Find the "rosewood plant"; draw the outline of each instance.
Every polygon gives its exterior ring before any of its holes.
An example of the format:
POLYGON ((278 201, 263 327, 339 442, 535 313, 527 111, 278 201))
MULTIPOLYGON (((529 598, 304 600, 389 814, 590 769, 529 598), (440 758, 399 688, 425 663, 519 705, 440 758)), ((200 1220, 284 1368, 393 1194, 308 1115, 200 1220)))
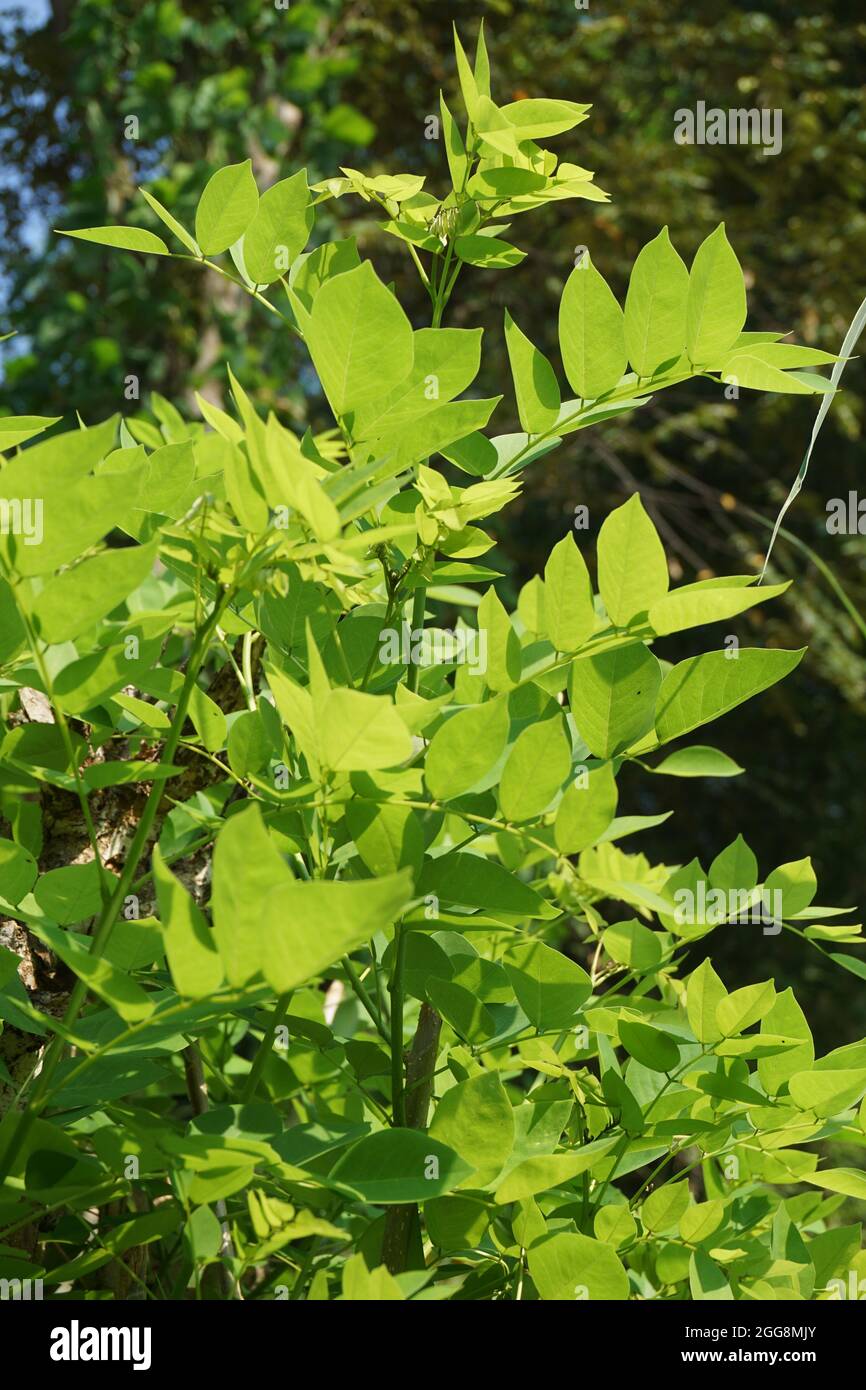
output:
POLYGON ((0 1051, 6 1112, 0 1131, 0 1274, 43 1279, 48 1295, 326 1299, 818 1299, 866 1267, 858 1228, 833 1216, 846 1197, 866 1199, 865 1174, 825 1164, 824 1140, 866 1144, 866 1041, 817 1057, 801 1003, 766 979, 729 992, 708 959, 689 955, 714 930, 789 932, 862 978, 859 931, 838 908, 818 907, 810 860, 761 866, 740 836, 705 867, 690 857, 686 824, 671 863, 649 863, 635 837, 660 821, 619 802, 618 773, 629 764, 651 777, 736 777, 744 769, 692 735, 795 670, 805 653, 724 644, 671 665, 666 637, 736 617, 784 590, 743 574, 671 587, 663 545, 637 494, 603 521, 594 556, 565 535, 509 614, 481 557, 492 547, 491 519, 519 493, 522 473, 567 439, 697 375, 759 391, 824 393, 827 355, 747 330, 744 275, 720 226, 686 269, 665 228, 638 256, 623 309, 586 254, 565 281, 560 307, 561 374, 520 331, 522 278, 517 274, 504 329, 521 432, 497 435, 489 425, 500 400, 473 397, 482 330, 441 326, 465 265, 497 271, 519 264, 511 222, 555 199, 605 199, 588 172, 546 148, 586 118, 588 107, 564 101, 493 102, 483 37, 472 64, 456 44, 467 121, 440 110, 451 188, 439 198, 411 174, 369 177, 351 168, 311 189, 302 170, 259 193, 248 163, 217 171, 202 193, 193 231, 143 192, 178 250, 149 228, 89 228, 70 235, 121 249, 182 259, 233 277, 305 343, 336 427, 300 438, 273 414, 264 420, 233 376, 230 411, 200 399, 200 422, 155 396, 151 413, 52 435, 49 420, 3 420, 2 646, 0 1051), (430 326, 415 326, 351 239, 309 246, 318 204, 349 194, 375 203, 430 293, 430 326), (13 523, 38 498, 42 535, 13 523))

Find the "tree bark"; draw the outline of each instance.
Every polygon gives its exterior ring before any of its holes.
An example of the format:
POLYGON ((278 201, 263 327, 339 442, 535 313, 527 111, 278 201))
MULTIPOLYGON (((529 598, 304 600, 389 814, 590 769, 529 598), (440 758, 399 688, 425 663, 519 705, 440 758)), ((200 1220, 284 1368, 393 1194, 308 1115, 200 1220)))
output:
MULTIPOLYGON (((415 1035, 407 1058, 405 1096, 407 1127, 418 1130, 426 1129, 441 1028, 441 1018, 430 1005, 422 1003, 415 1035)), ((391 1273, 400 1273, 409 1268, 423 1268, 424 1262, 418 1205, 414 1203, 390 1207, 386 1215, 382 1249, 382 1261, 391 1273)))

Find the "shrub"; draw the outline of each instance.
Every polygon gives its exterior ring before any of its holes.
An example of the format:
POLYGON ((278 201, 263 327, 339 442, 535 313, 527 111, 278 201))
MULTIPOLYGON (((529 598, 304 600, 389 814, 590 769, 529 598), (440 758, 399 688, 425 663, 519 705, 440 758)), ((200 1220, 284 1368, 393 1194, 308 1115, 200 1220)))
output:
MULTIPOLYGON (((746 390, 822 393, 828 355, 747 331, 743 273, 720 226, 685 269, 665 229, 637 257, 624 311, 584 252, 563 289, 558 332, 569 399, 553 367, 507 314, 505 330, 521 433, 485 433, 498 401, 470 395, 481 353, 481 330, 441 326, 463 267, 511 268, 523 257, 508 237, 512 220, 557 198, 605 199, 586 171, 541 146, 585 120, 587 107, 559 100, 493 104, 483 37, 472 65, 457 44, 466 129, 441 105, 441 132, 453 187, 440 200, 410 174, 370 177, 351 169, 310 189, 302 170, 259 195, 248 163, 219 170, 202 191, 193 235, 149 194, 144 197, 187 256, 236 279, 305 342, 337 428, 300 438, 273 414, 264 421, 233 377, 231 412, 200 398, 203 422, 190 423, 160 397, 144 416, 39 438, 51 420, 3 420, 3 767, 0 887, 8 922, 2 956, 2 1273, 42 1278, 50 1293, 317 1299, 824 1299, 863 1265, 859 1228, 831 1223, 844 1197, 866 1198, 866 1178, 855 1169, 820 1167, 815 1145, 832 1137, 863 1145, 866 1041, 816 1059, 808 1023, 794 995, 766 979, 729 992, 708 959, 689 956, 713 929, 789 932, 862 977, 858 931, 821 906, 809 859, 761 868, 740 836, 710 863, 653 864, 630 844, 657 819, 618 806, 618 773, 627 764, 650 776, 733 777, 743 770, 718 749, 681 740, 793 672, 804 652, 740 647, 736 637, 672 666, 663 656, 666 636, 733 618, 783 590, 741 574, 671 588, 663 544, 637 494, 607 517, 598 534, 595 593, 585 552, 566 534, 508 614, 481 559, 494 543, 483 526, 519 492, 522 472, 568 438, 698 374, 746 390), (349 193, 380 207, 431 295, 431 327, 416 328, 351 239, 307 247, 318 204, 349 193)), ((143 254, 172 255, 152 229, 86 228, 72 236, 143 254)))

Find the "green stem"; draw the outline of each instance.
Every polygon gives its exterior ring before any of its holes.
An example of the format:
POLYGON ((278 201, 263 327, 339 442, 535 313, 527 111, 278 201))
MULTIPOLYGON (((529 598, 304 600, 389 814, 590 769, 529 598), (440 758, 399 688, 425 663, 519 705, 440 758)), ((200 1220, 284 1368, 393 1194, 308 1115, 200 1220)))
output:
POLYGON ((288 316, 283 313, 254 287, 248 286, 244 281, 227 271, 217 263, 207 258, 176 252, 172 252, 171 258, 177 260, 185 260, 214 271, 263 305, 273 314, 281 319, 297 337, 302 337, 300 331, 288 316))
POLYGON ((356 995, 384 1041, 390 1044, 390 1034, 383 1021, 379 1012, 370 998, 349 956, 344 956, 341 960, 341 965, 349 980, 356 995))
POLYGON ((404 1083, 403 1038, 404 1022, 404 987, 403 975, 405 959, 406 927, 399 921, 395 926, 395 942, 394 963, 390 985, 391 1011, 390 1050, 391 1054, 392 1108, 395 1126, 405 1127, 406 1121, 404 1083))
POLYGON ((427 587, 423 584, 419 584, 414 591, 411 622, 410 657, 406 680, 407 688, 413 692, 417 691, 420 675, 420 666, 411 659, 411 650, 414 643, 415 633, 423 629, 426 604, 427 587))
POLYGON ((247 1102, 253 1099, 264 1067, 272 1051, 274 1038, 277 1030, 283 1023, 288 1012, 293 992, 290 990, 279 996, 276 1002, 272 1016, 260 1042, 242 1092, 242 1101, 247 1102))

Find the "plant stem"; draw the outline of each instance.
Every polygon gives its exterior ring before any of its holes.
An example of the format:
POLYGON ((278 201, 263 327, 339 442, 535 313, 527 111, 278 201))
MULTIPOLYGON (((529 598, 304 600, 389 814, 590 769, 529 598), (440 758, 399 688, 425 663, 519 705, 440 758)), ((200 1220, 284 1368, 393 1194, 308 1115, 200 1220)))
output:
POLYGON ((242 1102, 248 1102, 254 1097, 260 1077, 273 1046, 273 1040, 277 1029, 284 1021, 288 1011, 293 992, 289 990, 277 998, 271 1019, 260 1042, 242 1092, 242 1102))
POLYGON ((399 921, 395 926, 395 942, 394 963, 390 985, 391 1011, 390 1043, 392 1088, 392 1108, 395 1125, 403 1128, 406 1124, 404 1085, 403 1056, 404 995, 403 986, 403 974, 405 959, 406 927, 399 921))
POLYGON ((384 1041, 390 1044, 391 1036, 382 1019, 381 1015, 373 1003, 362 982, 352 961, 347 955, 341 959, 341 965, 349 980, 356 995, 384 1041))
MULTIPOLYGON (((422 1003, 415 1035, 406 1066, 405 1115, 407 1127, 418 1130, 426 1128, 442 1022, 435 1010, 427 1003, 422 1003)), ((416 1203, 389 1207, 386 1219, 381 1258, 391 1273, 402 1273, 406 1267, 423 1267, 423 1250, 421 1238, 419 1210, 416 1203)))
MULTIPOLYGON (((184 1050, 183 1059, 188 1096, 194 1115, 198 1117, 209 1110, 209 1100, 200 1051, 197 1042, 191 1042, 184 1050)), ((225 1200, 221 1198, 215 1202, 215 1209, 222 1231, 220 1254, 229 1259, 235 1259, 235 1253, 225 1200)), ((219 1266, 219 1277, 221 1290, 225 1299, 241 1299, 240 1288, 228 1263, 221 1262, 219 1266)))
POLYGON ((407 687, 411 692, 416 692, 420 676, 420 666, 411 659, 411 651, 415 634, 423 629, 426 604, 427 589, 425 584, 419 584, 414 591, 411 621, 410 652, 410 658, 406 680, 407 687))

